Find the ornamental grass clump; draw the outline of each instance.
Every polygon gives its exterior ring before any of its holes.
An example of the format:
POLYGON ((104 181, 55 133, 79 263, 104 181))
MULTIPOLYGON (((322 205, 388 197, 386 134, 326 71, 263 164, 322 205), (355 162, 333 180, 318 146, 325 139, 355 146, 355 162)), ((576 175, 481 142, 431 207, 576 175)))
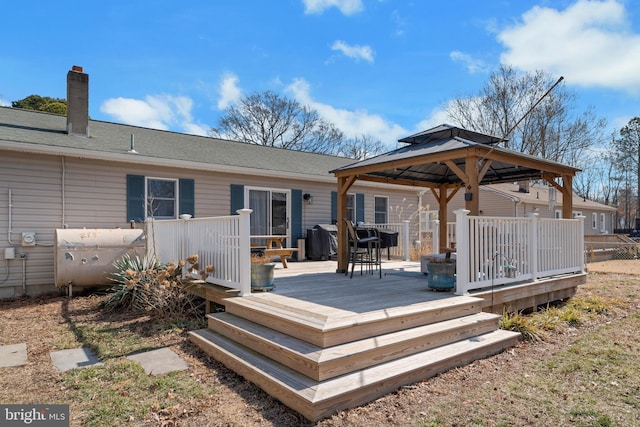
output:
POLYGON ((181 261, 177 263, 162 264, 154 257, 146 257, 132 256, 127 254, 113 263, 117 271, 107 277, 116 284, 110 289, 107 299, 103 302, 103 308, 107 310, 118 310, 129 309, 164 318, 182 318, 200 314, 204 305, 204 301, 187 290, 189 286, 193 286, 188 279, 183 278, 183 271, 191 273, 197 272, 201 278, 213 271, 213 267, 209 266, 203 271, 198 271, 197 255, 190 256, 187 261, 181 261))

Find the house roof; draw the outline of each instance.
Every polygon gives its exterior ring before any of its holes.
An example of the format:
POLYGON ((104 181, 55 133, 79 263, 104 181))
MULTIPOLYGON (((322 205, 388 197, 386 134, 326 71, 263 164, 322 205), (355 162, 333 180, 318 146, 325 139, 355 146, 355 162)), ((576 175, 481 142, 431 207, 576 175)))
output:
POLYGON ((0 149, 45 154, 61 155, 136 163, 146 163, 164 166, 269 176, 335 181, 329 170, 352 163, 353 159, 256 145, 214 138, 184 134, 94 120, 89 121, 90 136, 67 135, 65 116, 0 106, 0 149), (132 134, 136 153, 130 153, 132 134))
MULTIPOLYGON (((511 182, 513 183, 494 184, 481 187, 486 190, 495 192, 511 198, 516 201, 534 205, 539 205, 548 206, 551 187, 545 184, 531 183, 528 192, 520 191, 520 184, 511 182)), ((590 210, 599 210, 616 211, 615 207, 608 206, 573 194, 573 211, 579 211, 583 209, 590 210)), ((561 192, 555 191, 556 203, 556 207, 562 206, 562 196, 561 192)))
POLYGON ((408 145, 372 158, 340 167, 330 171, 339 176, 354 175, 361 179, 408 185, 436 186, 443 185, 451 186, 464 184, 463 179, 454 170, 465 171, 465 163, 470 156, 480 159, 482 168, 485 161, 490 162, 480 184, 489 184, 530 179, 540 179, 546 173, 557 175, 567 174, 572 176, 580 169, 500 147, 495 145, 503 139, 494 136, 482 134, 448 125, 441 125, 400 140, 408 145))

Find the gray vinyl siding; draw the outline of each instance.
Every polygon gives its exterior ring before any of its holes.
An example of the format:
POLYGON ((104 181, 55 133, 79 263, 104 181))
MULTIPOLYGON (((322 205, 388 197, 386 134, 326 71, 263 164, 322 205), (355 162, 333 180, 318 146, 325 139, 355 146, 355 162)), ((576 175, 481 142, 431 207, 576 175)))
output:
MULTIPOLYGON (((302 233, 317 224, 331 223, 331 192, 336 190, 336 184, 330 180, 324 182, 284 179, 165 167, 132 163, 122 163, 49 155, 37 155, 4 151, 0 157, 0 206, 6 207, 0 211, 0 281, 5 276, 4 248, 14 246, 17 254, 26 253, 26 274, 24 278, 28 295, 34 295, 46 292, 55 292, 54 261, 55 229, 64 227, 73 228, 128 228, 126 174, 136 174, 151 177, 177 179, 186 178, 195 180, 195 217, 203 217, 228 215, 230 211, 230 184, 270 188, 298 189, 313 196, 313 204, 302 203, 302 233), (25 231, 36 232, 38 245, 34 247, 21 247, 21 233, 25 231), (8 191, 12 192, 12 246, 8 241, 8 191)), ((22 259, 9 260, 9 275, 6 281, 0 284, 0 299, 22 294, 22 259)), ((397 206, 397 212, 405 213, 416 206, 416 191, 389 190, 389 207, 397 206)), ((374 222, 373 198, 384 193, 377 187, 354 186, 352 191, 365 194, 365 221, 374 222)), ((390 209, 390 222, 398 221, 401 217, 390 209)))

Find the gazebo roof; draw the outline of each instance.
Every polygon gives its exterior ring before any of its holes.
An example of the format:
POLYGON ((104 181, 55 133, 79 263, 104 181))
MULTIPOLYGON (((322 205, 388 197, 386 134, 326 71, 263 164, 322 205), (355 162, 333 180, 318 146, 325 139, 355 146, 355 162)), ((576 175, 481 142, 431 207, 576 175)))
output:
POLYGON ((421 144, 449 138, 457 137, 483 144, 493 144, 508 140, 498 137, 484 134, 450 125, 446 124, 443 124, 438 126, 401 139, 398 141, 400 142, 412 144, 421 144))
POLYGON ((410 144, 381 155, 331 170, 337 176, 358 176, 356 179, 400 184, 431 187, 444 185, 455 186, 464 184, 465 164, 470 157, 478 160, 478 167, 485 170, 480 184, 489 184, 542 178, 544 174, 555 176, 575 175, 579 169, 512 150, 501 148, 496 145, 504 139, 448 125, 441 125, 399 140, 410 144))

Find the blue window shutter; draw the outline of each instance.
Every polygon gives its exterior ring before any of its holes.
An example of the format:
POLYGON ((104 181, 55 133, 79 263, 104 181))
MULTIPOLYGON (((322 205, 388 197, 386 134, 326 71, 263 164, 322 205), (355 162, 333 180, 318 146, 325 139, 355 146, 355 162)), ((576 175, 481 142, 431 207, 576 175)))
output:
POLYGON ((143 222, 145 218, 145 177, 142 175, 131 175, 127 174, 127 221, 143 222))
POLYGON ((303 238, 302 227, 302 210, 303 206, 302 191, 303 190, 293 189, 291 191, 291 237, 292 245, 297 244, 297 239, 303 238))
POLYGON ((185 214, 190 214, 195 217, 194 207, 195 203, 195 184, 193 179, 179 179, 179 210, 178 215, 185 214))
POLYGON ((364 205, 365 197, 363 193, 357 193, 356 196, 356 223, 363 222, 365 221, 365 209, 364 205))
POLYGON ((233 215, 237 214, 237 210, 244 208, 244 185, 231 184, 230 193, 230 198, 231 214, 233 215))
POLYGON ((338 196, 337 191, 332 191, 331 194, 331 223, 337 223, 338 220, 337 215, 338 217, 337 206, 337 198, 338 196))

